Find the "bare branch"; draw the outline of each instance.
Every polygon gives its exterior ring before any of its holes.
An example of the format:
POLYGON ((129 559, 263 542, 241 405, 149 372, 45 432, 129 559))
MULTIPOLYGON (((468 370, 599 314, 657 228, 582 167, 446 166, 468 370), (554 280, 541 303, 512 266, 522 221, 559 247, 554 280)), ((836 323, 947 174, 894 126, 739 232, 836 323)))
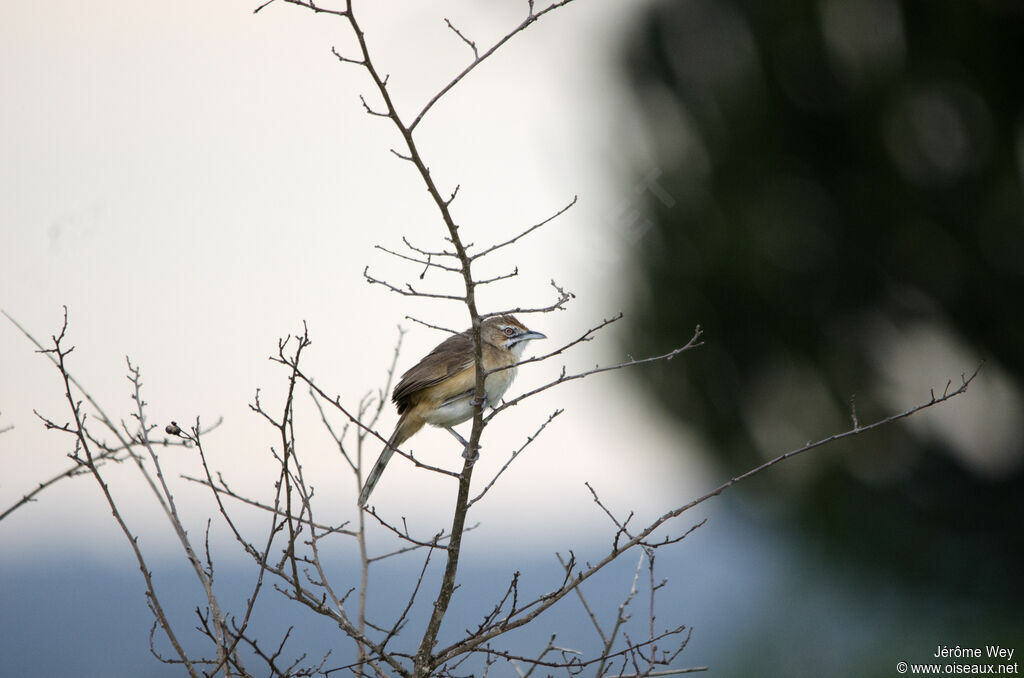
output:
POLYGON ((266 7, 273 3, 276 0, 265 0, 267 1, 258 6, 253 10, 253 14, 256 14, 266 7))
POLYGON ((359 97, 365 111, 367 114, 378 117, 389 117, 388 114, 389 113, 377 111, 371 108, 362 94, 359 97))
POLYGON ((561 0, 553 3, 539 12, 535 12, 531 1, 529 14, 526 19, 494 44, 482 54, 478 56, 437 93, 431 98, 415 118, 408 128, 410 132, 416 128, 431 108, 478 66, 510 40, 528 27, 544 15, 568 4, 573 0, 561 0))
MULTIPOLYGON (((209 611, 213 618, 213 638, 218 654, 218 661, 222 664, 230 660, 235 666, 240 666, 240 658, 230 656, 228 638, 229 632, 225 617, 213 590, 212 567, 207 571, 195 551, 179 513, 172 493, 164 475, 159 457, 148 439, 148 432, 154 427, 146 425, 145 404, 141 394, 141 370, 126 359, 129 372, 128 378, 133 387, 132 398, 137 408, 133 416, 139 424, 139 438, 148 453, 159 487, 158 491, 148 473, 137 459, 137 466, 152 488, 168 519, 205 594, 209 611)), ((200 428, 198 421, 194 430, 197 435, 200 428)))
POLYGON ((691 509, 720 494, 733 485, 755 475, 776 464, 815 448, 846 438, 858 435, 910 416, 920 411, 944 402, 964 393, 977 374, 977 369, 970 377, 962 376, 962 383, 958 389, 947 391, 940 398, 932 394, 931 400, 870 424, 836 434, 782 454, 747 472, 730 479, 711 491, 662 515, 598 561, 572 577, 568 567, 566 579, 559 588, 546 594, 521 607, 519 615, 506 619, 499 625, 472 638, 457 642, 439 651, 436 656, 439 662, 470 651, 481 652, 481 647, 491 639, 527 624, 567 595, 622 554, 638 546, 655 546, 646 540, 664 524, 691 509))
MULTIPOLYGON (((367 558, 369 563, 371 563, 425 548, 431 547, 431 545, 421 544, 413 542, 407 546, 367 558)), ((470 532, 480 527, 480 522, 475 524, 466 526, 464 532, 470 532)), ((439 545, 448 539, 451 535, 443 535, 438 540, 439 545)), ((387 523, 386 528, 392 531, 398 530, 392 525, 387 523)), ((377 520, 382 520, 378 516, 377 520)))
POLYGON ((688 343, 664 354, 641 359, 633 359, 612 365, 602 367, 598 366, 590 370, 572 374, 566 374, 564 367, 559 377, 550 382, 505 402, 494 408, 485 419, 490 420, 500 412, 530 397, 562 383, 604 372, 636 366, 657 361, 670 360, 681 353, 688 351, 703 345, 700 339, 702 332, 699 325, 688 343))
MULTIPOLYGON (((46 480, 41 482, 0 514, 0 520, 2 520, 19 508, 37 500, 37 495, 61 480, 89 473, 87 469, 77 463, 46 480)), ((94 459, 97 466, 101 466, 107 462, 120 463, 126 460, 128 455, 134 447, 140 446, 141 442, 130 440, 125 444, 111 446, 95 438, 87 428, 85 432, 89 439, 100 451, 94 454, 94 459)), ((190 442, 165 438, 160 441, 150 441, 151 444, 165 447, 180 446, 190 446, 190 442)), ((223 424, 223 417, 212 425, 206 428, 203 432, 208 432, 223 424)))
MULTIPOLYGON (((345 17, 349 16, 350 10, 350 5, 347 1, 345 10, 339 10, 317 6, 312 0, 284 0, 284 2, 306 8, 316 13, 323 13, 341 17, 345 17)), ((267 0, 269 1, 257 7, 254 13, 258 12, 271 3, 274 0, 267 0)))
POLYGON ((571 300, 575 298, 575 294, 566 291, 562 288, 552 279, 549 284, 556 290, 558 297, 554 303, 548 306, 531 308, 527 307, 518 307, 487 313, 480 316, 482 319, 509 314, 522 315, 540 313, 548 313, 557 310, 563 310, 566 304, 571 300))
POLYGON ((513 271, 509 273, 498 275, 488 279, 478 280, 476 283, 477 286, 485 285, 515 277, 519 274, 519 270, 516 266, 513 271))
MULTIPOLYGON (((180 478, 209 488, 216 495, 223 495, 242 503, 276 515, 280 517, 286 517, 285 511, 279 507, 270 505, 242 495, 231 489, 223 478, 218 473, 218 484, 213 484, 211 480, 206 478, 198 478, 184 474, 180 478)), ((292 516, 292 519, 307 526, 321 530, 327 534, 342 534, 348 536, 354 536, 356 532, 344 528, 350 523, 348 520, 337 526, 330 526, 315 522, 311 522, 309 518, 300 516, 292 516)))
MULTIPOLYGON (((39 483, 34 489, 24 495, 0 514, 0 520, 2 520, 19 508, 31 502, 37 501, 35 497, 40 493, 60 480, 90 473, 89 469, 77 463, 47 480, 39 483)), ((107 458, 97 455, 96 464, 98 466, 102 464, 102 459, 107 458)))
MULTIPOLYGON (((410 155, 404 154, 397 150, 393 148, 389 149, 391 153, 400 159, 411 162, 415 163, 414 158, 410 155)), ((384 118, 385 117, 390 117, 385 114, 384 118)))
POLYGON ((445 18, 444 20, 446 24, 464 43, 468 45, 473 52, 475 61, 479 59, 479 54, 475 42, 470 40, 453 25, 449 19, 445 18))
POLYGON ((930 400, 893 415, 862 426, 856 426, 844 432, 815 441, 780 455, 750 470, 731 479, 708 493, 662 517, 668 519, 694 507, 713 497, 718 495, 731 486, 785 460, 813 449, 881 427, 911 416, 918 412, 949 400, 966 392, 970 383, 976 378, 982 366, 980 366, 968 377, 961 375, 962 383, 957 389, 951 392, 947 389, 942 396, 936 397, 932 391, 930 400))
MULTIPOLYGON (((341 55, 333 46, 331 49, 332 53, 337 59, 343 63, 353 64, 355 65, 362 66, 364 65, 364 61, 358 59, 354 59, 341 55)), ((365 99, 363 102, 365 107, 365 99)))
POLYGON ((396 293, 406 296, 429 298, 445 299, 464 302, 466 297, 436 293, 422 292, 417 290, 407 283, 405 288, 399 288, 385 281, 377 279, 372 276, 368 273, 368 266, 365 267, 363 274, 365 279, 371 284, 376 284, 381 285, 396 293))
MULTIPOLYGON (((53 349, 47 349, 28 331, 4 310, 0 309, 0 311, 31 343, 37 347, 39 353, 47 356, 56 367, 61 368, 69 383, 74 386, 99 417, 101 422, 117 437, 123 449, 128 449, 131 442, 123 438, 120 430, 116 423, 109 417, 85 388, 68 372, 60 365, 60 361, 54 356, 60 352, 53 349)), ((61 334, 58 338, 62 338, 67 325, 67 308, 64 306, 64 324, 61 334)))
POLYGON ((457 196, 459 189, 460 191, 460 186, 458 183, 453 190, 449 198, 445 202, 446 206, 450 205, 454 201, 457 196))
POLYGON ((404 624, 421 588, 433 551, 437 547, 438 541, 443 537, 440 533, 435 536, 432 544, 428 545, 427 552, 424 562, 416 582, 410 595, 407 604, 384 639, 380 644, 380 648, 383 649, 391 639, 397 635, 404 624))
POLYGON ((445 536, 443 532, 437 534, 429 541, 416 539, 410 535, 407 526, 402 531, 379 516, 374 507, 366 507, 365 512, 377 520, 379 524, 387 529, 404 541, 421 548, 446 548, 438 546, 439 542, 445 536))
MULTIPOLYGON (((405 260, 423 265, 428 268, 435 268, 449 272, 457 273, 461 273, 461 269, 457 267, 443 265, 435 262, 431 261, 431 257, 436 255, 427 254, 427 259, 422 259, 396 252, 381 245, 374 245, 375 249, 378 249, 394 256, 405 260)), ((419 277, 423 279, 423 273, 419 277)))
MULTIPOLYGON (((403 243, 411 250, 427 257, 440 257, 459 258, 457 253, 445 250, 437 251, 430 251, 422 249, 412 244, 404 235, 402 238, 403 243)), ((451 199, 445 202, 450 202, 457 192, 459 188, 457 185, 451 199)))
MULTIPOLYGON (((527 657, 488 647, 475 647, 470 652, 497 656, 511 662, 518 662, 535 666, 569 669, 574 674, 585 668, 609 659, 630 654, 644 648, 649 648, 655 643, 665 638, 681 634, 686 629, 685 625, 661 632, 655 638, 635 643, 630 643, 627 647, 611 653, 606 657, 597 657, 590 659, 581 659, 579 651, 565 648, 558 648, 549 641, 552 649, 560 651, 564 658, 560 661, 542 659, 546 652, 537 658, 527 657), (564 657, 570 655, 568 659, 564 657)), ((647 676, 652 675, 677 675, 707 671, 708 667, 694 667, 682 669, 670 669, 665 672, 645 672, 639 675, 647 676)), ((630 674, 619 674, 623 676, 630 674)))
MULTIPOLYGON (((85 428, 85 416, 81 408, 81 402, 72 395, 73 383, 91 403, 95 401, 73 380, 66 367, 65 359, 72 349, 64 350, 61 344, 67 329, 67 308, 64 306, 64 320, 60 334, 53 337, 54 349, 43 349, 40 345, 40 352, 48 355, 60 372, 64 387, 64 395, 69 405, 75 426, 68 431, 75 437, 75 450, 72 457, 87 469, 95 480, 119 528, 128 541, 146 585, 148 604, 165 635, 174 648, 179 660, 193 678, 198 678, 199 673, 178 639, 158 597, 151 573, 136 537, 127 524, 95 460, 85 428)), ((7 316, 34 343, 38 343, 11 318, 7 316)), ((116 435, 116 427, 112 427, 116 435)))
MULTIPOLYGON (((575 591, 605 648, 610 648, 612 642, 605 633, 584 595, 582 587, 577 587, 575 591)), ((573 563, 565 561, 560 554, 555 554, 567 575, 572 576, 573 563)), ((602 675, 601 670, 598 670, 596 675, 602 675)))
POLYGON ((563 413, 564 409, 556 409, 540 426, 519 448, 512 453, 510 457, 478 495, 468 502, 468 506, 471 506, 481 499, 491 488, 496 483, 498 479, 518 456, 539 436, 550 422, 556 417, 563 413))
POLYGON ((525 236, 549 223, 563 214, 576 204, 579 196, 574 196, 572 200, 565 206, 549 217, 533 225, 507 241, 494 245, 480 252, 473 254, 471 258, 475 260, 509 245, 513 244, 525 236))
POLYGON ((437 330, 451 334, 459 334, 459 332, 446 327, 441 326, 428 323, 412 316, 407 316, 404 318, 412 321, 429 328, 437 330))
POLYGON ((548 353, 520 360, 512 365, 496 368, 487 371, 487 374, 494 373, 510 369, 514 369, 524 364, 543 361, 555 356, 561 354, 570 348, 578 344, 591 341, 595 333, 607 326, 623 318, 623 314, 621 312, 609 319, 604 319, 596 325, 586 330, 581 336, 574 340, 567 343, 548 353))

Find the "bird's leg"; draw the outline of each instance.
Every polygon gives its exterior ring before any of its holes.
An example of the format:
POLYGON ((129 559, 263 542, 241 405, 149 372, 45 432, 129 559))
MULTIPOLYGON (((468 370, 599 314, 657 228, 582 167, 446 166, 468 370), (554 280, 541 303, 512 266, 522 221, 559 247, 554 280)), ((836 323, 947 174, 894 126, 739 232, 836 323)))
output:
MULTIPOLYGON (((446 427, 449 432, 462 444, 464 448, 462 457, 470 461, 476 461, 479 457, 479 450, 483 448, 478 444, 476 449, 471 451, 469 442, 460 435, 451 427, 446 427)), ((481 411, 486 410, 489 405, 489 399, 486 394, 483 395, 481 411)), ((470 403, 474 406, 481 403, 475 399, 470 403)))
POLYGON ((476 446, 478 447, 471 457, 470 448, 470 443, 453 429, 450 427, 444 427, 464 446, 463 456, 465 459, 475 461, 479 456, 479 452, 480 446, 476 446))
POLYGON ((445 427, 445 429, 453 435, 464 447, 468 447, 469 442, 451 427, 445 427))

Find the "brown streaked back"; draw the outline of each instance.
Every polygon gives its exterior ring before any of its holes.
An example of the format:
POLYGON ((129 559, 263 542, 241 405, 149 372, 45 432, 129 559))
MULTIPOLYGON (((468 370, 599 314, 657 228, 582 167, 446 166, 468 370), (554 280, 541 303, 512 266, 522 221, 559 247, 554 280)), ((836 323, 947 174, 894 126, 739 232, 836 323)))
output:
POLYGON ((473 364, 472 343, 469 330, 449 337, 437 346, 417 364, 404 373, 400 381, 393 391, 392 399, 401 415, 411 404, 411 399, 416 393, 436 384, 459 372, 471 368, 473 364))
MULTIPOLYGON (((473 358, 471 328, 463 332, 450 336, 438 345, 418 363, 403 374, 392 395, 392 399, 400 415, 412 405, 415 395, 423 390, 439 383, 452 376, 473 366, 473 358)), ((526 329, 511 313, 485 319, 482 330, 489 326, 512 325, 526 329)))

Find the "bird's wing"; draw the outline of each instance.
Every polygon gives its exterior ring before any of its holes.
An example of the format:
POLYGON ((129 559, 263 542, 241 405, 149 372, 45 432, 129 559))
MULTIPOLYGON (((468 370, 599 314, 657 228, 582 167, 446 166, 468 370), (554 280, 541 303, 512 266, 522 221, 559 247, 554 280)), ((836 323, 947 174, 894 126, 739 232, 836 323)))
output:
POLYGON ((408 405, 408 399, 415 393, 438 383, 453 375, 473 367, 472 341, 468 332, 452 335, 436 347, 423 359, 404 374, 392 393, 392 399, 401 414, 408 405))

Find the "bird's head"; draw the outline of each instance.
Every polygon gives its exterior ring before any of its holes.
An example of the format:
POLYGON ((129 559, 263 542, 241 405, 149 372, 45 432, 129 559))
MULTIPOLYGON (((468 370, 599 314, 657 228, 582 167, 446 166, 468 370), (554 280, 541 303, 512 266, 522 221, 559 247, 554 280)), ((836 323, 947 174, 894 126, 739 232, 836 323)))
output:
POLYGON ((512 351, 517 357, 521 356, 526 345, 530 340, 547 338, 544 334, 530 330, 511 315, 506 314, 489 318, 484 321, 481 328, 481 334, 484 342, 512 351))

